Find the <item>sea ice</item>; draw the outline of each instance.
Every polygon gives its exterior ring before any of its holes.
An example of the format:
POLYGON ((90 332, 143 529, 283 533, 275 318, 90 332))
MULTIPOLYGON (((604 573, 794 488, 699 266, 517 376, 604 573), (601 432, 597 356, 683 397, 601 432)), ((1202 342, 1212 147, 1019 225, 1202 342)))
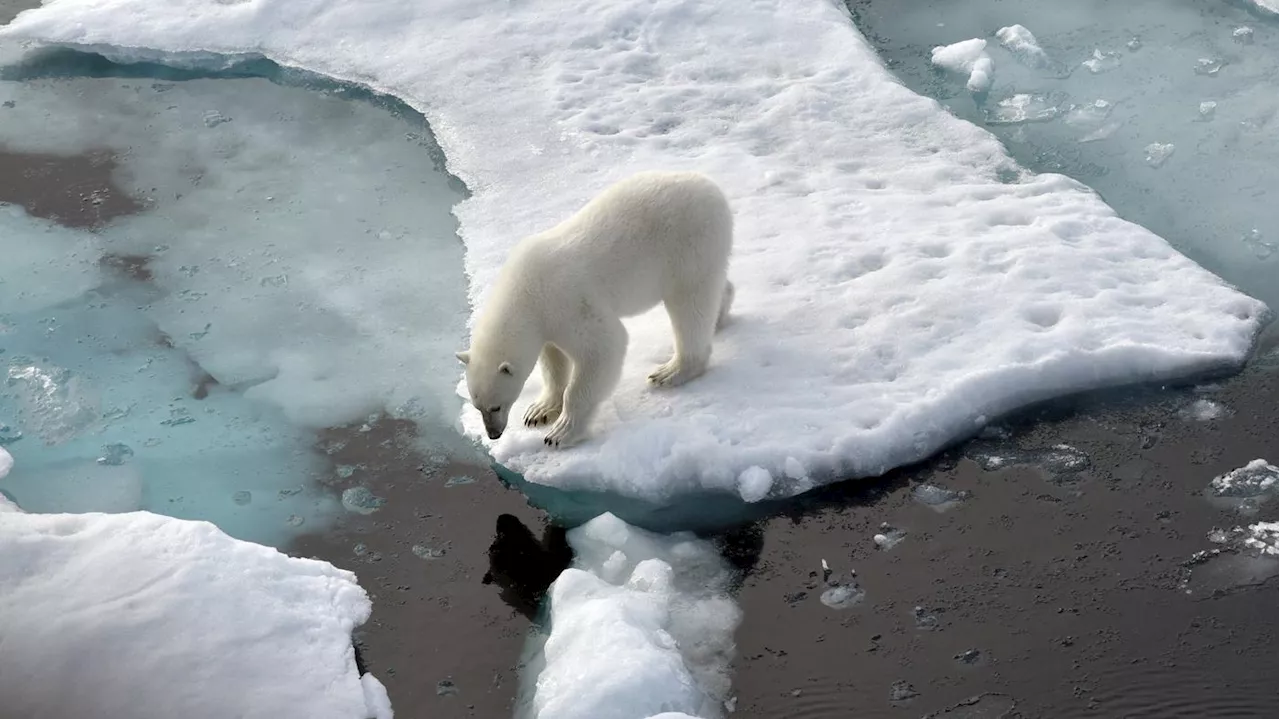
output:
POLYGON ((2 479, 8 475, 14 464, 14 461, 11 454, 2 446, 0 446, 0 479, 2 479))
POLYGON ((568 540, 576 553, 574 566, 564 571, 549 590, 550 632, 529 669, 538 673, 520 701, 515 715, 521 719, 641 719, 673 711, 707 719, 720 718, 730 688, 728 672, 734 649, 733 634, 740 620, 740 611, 728 594, 731 571, 710 544, 684 532, 664 537, 630 526, 608 513, 568 532, 568 540))
POLYGON ((1276 466, 1263 459, 1255 459, 1241 467, 1216 477, 1210 482, 1209 491, 1214 497, 1245 498, 1257 497, 1276 491, 1278 471, 1276 466))
POLYGON ((986 39, 975 38, 945 46, 934 47, 932 53, 932 61, 934 65, 969 76, 965 87, 972 92, 979 93, 987 91, 991 87, 994 70, 994 62, 985 51, 986 39))
POLYGON ((1023 64, 1036 69, 1049 69, 1052 65, 1047 55, 1029 29, 1019 24, 1015 24, 1000 29, 995 33, 1001 44, 1023 64))
MULTIPOLYGON (((774 497, 840 477, 873 475, 928 455, 976 426, 975 421, 1063 393, 1134 381, 1153 381, 1237 364, 1248 351, 1264 310, 1150 233, 1121 219, 1093 192, 1059 175, 1022 173, 994 137, 907 90, 885 69, 840 5, 819 0, 743 3, 681 0, 657 6, 596 0, 561 7, 475 0, 422 4, 394 0, 316 1, 301 11, 281 0, 260 0, 252 8, 203 0, 56 0, 20 15, 2 34, 93 47, 120 58, 207 63, 214 53, 262 54, 282 63, 361 82, 403 98, 427 114, 452 171, 475 193, 456 206, 473 304, 478 303, 515 240, 563 219, 610 182, 643 168, 700 169, 718 180, 736 208, 737 237, 731 275, 738 286, 737 321, 720 336, 709 374, 675 392, 652 392, 642 378, 670 349, 670 326, 661 309, 627 321, 631 347, 618 391, 603 406, 590 442, 565 452, 545 451, 540 433, 514 427, 489 448, 496 460, 534 482, 659 499, 697 490, 737 491, 741 472, 755 465, 771 473, 774 497), (786 472, 792 459, 805 472, 803 483, 786 472)), ((379 342, 395 324, 366 322, 367 303, 349 307, 364 331, 339 351, 383 353, 401 345, 379 342)), ((345 394, 372 387, 402 391, 396 373, 350 372, 349 357, 337 371, 345 394)), ((281 366, 303 380, 326 358, 317 346, 281 366)), ((440 356, 435 342, 412 346, 410 365, 440 356)), ((478 417, 467 408, 461 421, 468 435, 482 437, 478 417)), ((215 133, 239 127, 241 115, 221 110, 236 120, 208 130, 215 133)), ((536 377, 526 389, 525 402, 540 390, 536 377)), ((370 266, 403 265, 393 256, 370 266)), ((318 408, 338 399, 322 393, 318 408)))
POLYGON ((391 719, 391 707, 385 691, 374 677, 357 673, 351 633, 370 616, 370 601, 352 573, 315 560, 292 558, 268 547, 235 540, 208 523, 174 519, 145 512, 122 514, 27 514, 0 498, 0 665, 0 690, 6 715, 29 717, 110 716, 137 719, 194 719, 304 717, 319 719, 391 719))

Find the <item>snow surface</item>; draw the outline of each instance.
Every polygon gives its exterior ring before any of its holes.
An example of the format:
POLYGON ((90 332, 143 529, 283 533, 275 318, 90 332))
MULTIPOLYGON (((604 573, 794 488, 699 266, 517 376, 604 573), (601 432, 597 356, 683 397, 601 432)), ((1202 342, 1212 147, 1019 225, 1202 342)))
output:
POLYGON ((144 512, 121 514, 28 514, 0 496, 0 692, 6 715, 33 719, 82 716, 127 717, 134 719, 195 719, 305 717, 316 719, 392 719, 389 701, 377 678, 357 674, 351 634, 370 614, 370 601, 352 574, 324 562, 290 557, 270 548, 233 539, 208 523, 175 519, 144 512))
POLYGON ((521 719, 634 719, 687 716, 710 718, 722 716, 730 687, 729 666, 734 650, 733 635, 742 615, 728 592, 731 571, 709 543, 687 532, 663 536, 632 527, 607 512, 567 533, 576 555, 574 566, 562 572, 550 590, 550 634, 528 670, 537 672, 536 683, 527 687, 515 714, 521 719))
MULTIPOLYGON (((872 475, 923 457, 1006 411, 1058 394, 1119 383, 1173 377, 1242 361, 1264 310, 1141 228, 1120 219, 1098 196, 1063 176, 1020 173, 994 137, 904 88, 886 71, 839 5, 821 0, 742 2, 673 0, 547 4, 466 0, 414 3, 399 0, 225 3, 208 0, 57 0, 19 16, 4 34, 107 49, 117 58, 207 63, 210 53, 253 53, 393 93, 425 112, 455 173, 475 193, 456 207, 473 303, 480 300, 516 239, 560 221, 609 183, 642 168, 699 169, 720 181, 735 206, 737 233, 731 276, 737 285, 736 322, 719 337, 710 373, 676 392, 651 392, 643 376, 670 351, 670 330, 661 309, 629 322, 631 348, 619 389, 601 411, 593 441, 569 451, 546 452, 539 432, 512 430, 490 447, 495 459, 535 482, 658 498, 697 489, 737 490, 741 472, 759 466, 774 479, 768 496, 788 495, 833 478, 872 475)), ((465 410, 463 428, 481 438, 478 416, 465 410)), ((351 376, 353 394, 376 380, 351 376)), ((537 396, 536 378, 523 399, 537 396)))

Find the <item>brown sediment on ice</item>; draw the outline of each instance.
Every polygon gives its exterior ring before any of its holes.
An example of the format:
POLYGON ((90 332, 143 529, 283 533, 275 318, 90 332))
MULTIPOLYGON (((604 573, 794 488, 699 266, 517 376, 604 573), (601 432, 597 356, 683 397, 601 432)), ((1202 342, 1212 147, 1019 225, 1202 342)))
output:
POLYGON ((114 184, 112 175, 117 166, 116 156, 107 150, 67 156, 51 154, 19 152, 0 146, 0 202, 22 206, 30 215, 56 222, 64 226, 79 229, 96 229, 116 218, 141 212, 146 207, 114 184))
POLYGON ((463 464, 423 454, 415 447, 416 427, 407 421, 382 418, 374 422, 321 431, 317 446, 332 468, 325 481, 335 496, 352 487, 365 487, 384 504, 368 515, 347 511, 330 530, 300 537, 283 549, 292 555, 319 558, 355 572, 373 601, 373 616, 355 635, 363 664, 385 684, 398 716, 463 717, 509 717, 515 700, 521 654, 542 594, 571 558, 561 530, 546 527, 540 512, 528 506, 523 495, 502 485, 489 467, 463 464))

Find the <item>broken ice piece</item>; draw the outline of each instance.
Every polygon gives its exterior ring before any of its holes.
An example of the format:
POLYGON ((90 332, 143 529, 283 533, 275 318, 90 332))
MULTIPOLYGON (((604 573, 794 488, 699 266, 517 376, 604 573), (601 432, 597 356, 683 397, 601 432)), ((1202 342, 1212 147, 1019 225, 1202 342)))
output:
POLYGON ((1135 52, 1142 48, 1143 44, 1139 37, 1134 36, 1126 44, 1126 48, 1131 52, 1135 52))
POLYGON ((99 465, 110 466, 118 466, 124 464, 128 458, 133 456, 134 452, 128 445, 121 443, 115 443, 104 445, 102 449, 102 455, 96 461, 99 465))
POLYGON ((1216 497, 1249 498, 1257 497, 1276 490, 1280 472, 1276 465, 1272 465, 1263 459, 1255 459, 1244 466, 1230 471, 1212 479, 1209 485, 1210 493, 1216 497))
POLYGON ((873 541, 880 550, 888 550, 895 546, 905 538, 907 532, 896 528, 886 523, 882 523, 880 527, 880 532, 873 536, 873 541))
POLYGON ((1232 37, 1235 42, 1248 45, 1253 43, 1254 37, 1254 32, 1252 28, 1247 26, 1241 26, 1233 30, 1232 37))
POLYGON ((821 559, 821 563, 823 578, 824 583, 828 581, 832 573, 832 571, 829 566, 825 559, 821 559))
POLYGON ((384 498, 376 497, 368 488, 361 486, 345 489, 342 495, 342 506, 349 511, 361 514, 370 514, 378 510, 385 502, 384 498))
POLYGON ((1093 52, 1092 57, 1082 63, 1092 74, 1100 74, 1116 69, 1120 64, 1120 53, 1112 51, 1103 51, 1096 48, 1093 52))
POLYGON ((1212 119, 1216 111, 1217 103, 1214 101, 1205 101, 1200 103, 1199 102, 1198 112, 1201 119, 1206 120, 1212 119))
POLYGON ((829 608, 838 610, 851 607, 859 603, 865 596, 865 591, 855 584, 838 584, 825 590, 819 597, 821 603, 829 608))
POLYGON ((1200 58, 1196 61, 1195 70, 1196 74, 1207 76, 1216 76, 1225 63, 1221 58, 1200 58))
POLYGON ((1144 148, 1145 154, 1145 160, 1150 167, 1155 168, 1159 168, 1171 157, 1175 150, 1174 144, 1152 143, 1144 148))
POLYGON ((1044 95, 1024 93, 1019 93, 997 101, 994 105, 984 109, 986 124, 1014 124, 1030 122, 1038 122, 1052 120, 1060 114, 1062 96, 1054 93, 1044 95))

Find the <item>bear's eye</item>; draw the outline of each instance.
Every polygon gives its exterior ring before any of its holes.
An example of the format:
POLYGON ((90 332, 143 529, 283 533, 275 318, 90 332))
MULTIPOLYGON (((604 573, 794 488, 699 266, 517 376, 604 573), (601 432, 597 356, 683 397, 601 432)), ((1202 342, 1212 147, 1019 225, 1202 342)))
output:
POLYGON ((496 406, 494 407, 489 408, 489 412, 492 413, 498 413, 502 410, 500 406, 496 406))

